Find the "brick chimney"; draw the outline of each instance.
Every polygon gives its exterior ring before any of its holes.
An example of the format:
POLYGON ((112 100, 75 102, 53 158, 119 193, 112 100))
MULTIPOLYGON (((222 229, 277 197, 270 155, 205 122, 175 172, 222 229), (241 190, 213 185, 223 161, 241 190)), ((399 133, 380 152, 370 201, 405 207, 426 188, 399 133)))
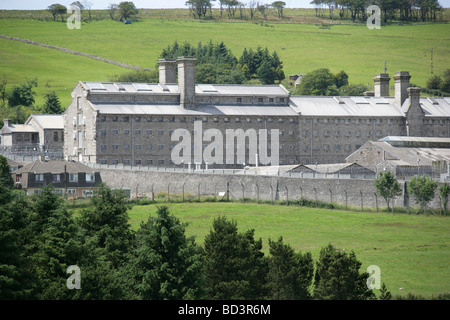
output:
POLYGON ((196 108, 195 81, 195 65, 196 59, 192 57, 180 57, 177 59, 178 69, 178 84, 180 95, 180 103, 182 108, 196 108))
MULTIPOLYGON (((408 90, 407 90, 410 85, 410 79, 411 77, 407 71, 399 71, 401 72, 396 72, 394 76, 395 86, 395 102, 398 106, 402 106, 408 96, 408 90)), ((420 87, 419 89, 419 97, 420 95, 420 87)))
POLYGON ((377 97, 388 97, 389 95, 389 84, 390 78, 388 74, 382 73, 384 74, 378 74, 373 78, 374 82, 374 96, 377 97))
POLYGON ((176 77, 176 61, 172 59, 161 59, 158 61, 159 67, 159 83, 164 84, 170 84, 175 83, 177 82, 176 77))

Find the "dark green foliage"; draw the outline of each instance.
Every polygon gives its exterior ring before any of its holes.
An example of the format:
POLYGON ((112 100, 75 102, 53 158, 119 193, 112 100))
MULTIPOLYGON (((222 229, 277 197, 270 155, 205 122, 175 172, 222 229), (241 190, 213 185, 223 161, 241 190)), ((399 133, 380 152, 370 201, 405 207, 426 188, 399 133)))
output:
POLYGON ((134 16, 138 14, 138 10, 132 1, 125 1, 124 2, 120 2, 118 6, 120 17, 120 21, 127 19, 134 16))
POLYGON ((35 101, 34 97, 36 93, 34 92, 32 88, 37 86, 37 79, 31 79, 22 84, 18 86, 14 86, 7 96, 8 101, 8 105, 11 107, 19 106, 20 105, 25 106, 29 106, 33 105, 35 101))
POLYGON ((374 294, 367 286, 368 273, 359 274, 359 270, 362 264, 356 258, 354 252, 348 253, 340 251, 330 244, 326 247, 321 249, 319 260, 316 265, 314 296, 315 299, 330 300, 368 300, 376 298, 374 294))
POLYGON ((31 297, 32 286, 34 278, 32 273, 28 267, 32 264, 26 248, 30 233, 28 229, 30 221, 30 217, 28 204, 24 198, 15 196, 12 190, 4 185, 0 184, 0 300, 11 299, 27 299, 31 297))
POLYGON ((123 259, 125 254, 132 242, 134 236, 130 228, 127 211, 128 208, 125 202, 123 193, 119 190, 112 190, 105 185, 101 185, 95 196, 90 199, 94 209, 86 209, 82 211, 80 222, 81 227, 86 231, 87 236, 93 238, 90 240, 95 242, 96 246, 104 249, 107 256, 107 260, 112 262, 113 265, 117 267, 123 259))
POLYGON ((439 187, 439 192, 442 203, 443 208, 445 216, 447 214, 448 196, 449 198, 450 192, 450 185, 446 183, 443 184, 443 185, 439 187))
POLYGON ((254 76, 258 77, 263 84, 273 84, 276 80, 280 81, 284 79, 283 65, 276 52, 270 55, 267 48, 263 49, 259 46, 256 51, 244 49, 242 56, 238 60, 231 52, 224 43, 214 44, 210 41, 206 46, 199 42, 196 48, 189 43, 180 44, 176 41, 161 52, 161 58, 170 59, 175 59, 181 56, 191 56, 197 59, 196 66, 196 82, 208 84, 240 84, 254 76))
POLYGON ((380 295, 379 300, 391 300, 392 298, 392 296, 390 292, 388 291, 386 286, 384 282, 383 283, 380 289, 380 295))
POLYGON ((324 96, 362 96, 364 92, 368 90, 367 86, 360 84, 349 85, 348 80, 348 76, 345 71, 341 71, 336 74, 331 73, 329 69, 321 68, 313 71, 304 76, 301 81, 299 86, 295 89, 295 94, 301 95, 324 96))
POLYGON ((8 188, 12 188, 14 184, 14 182, 11 175, 10 167, 7 160, 4 156, 0 155, 0 185, 4 186, 8 188))
POLYGON ((266 286, 267 261, 261 251, 262 247, 262 240, 254 240, 254 231, 250 230, 244 233, 238 233, 236 221, 229 221, 224 217, 219 217, 213 221, 213 228, 209 234, 205 237, 204 250, 205 248, 205 268, 206 286, 207 290, 206 297, 209 299, 261 299, 265 297, 267 293, 266 286))
POLYGON ((429 78, 425 87, 429 90, 425 90, 423 91, 428 92, 434 95, 444 96, 448 96, 449 93, 450 95, 450 69, 445 70, 442 75, 434 75, 429 78))
POLYGON ((188 299, 197 299, 202 297, 203 285, 202 259, 201 248, 195 245, 194 239, 185 237, 185 226, 177 218, 170 214, 166 205, 158 208, 157 217, 150 217, 146 223, 142 223, 140 228, 136 235, 136 246, 132 251, 128 271, 130 277, 131 289, 139 299, 173 300, 188 299))
POLYGON ((303 300, 310 299, 309 287, 311 286, 314 273, 314 264, 310 253, 300 254, 302 253, 295 253, 291 246, 283 243, 282 236, 276 242, 269 239, 270 253, 269 261, 268 282, 271 294, 270 299, 279 300, 303 300))
POLYGON ((54 91, 47 93, 45 99, 45 103, 42 110, 44 114, 62 114, 64 110, 63 109, 60 102, 58 97, 54 91))

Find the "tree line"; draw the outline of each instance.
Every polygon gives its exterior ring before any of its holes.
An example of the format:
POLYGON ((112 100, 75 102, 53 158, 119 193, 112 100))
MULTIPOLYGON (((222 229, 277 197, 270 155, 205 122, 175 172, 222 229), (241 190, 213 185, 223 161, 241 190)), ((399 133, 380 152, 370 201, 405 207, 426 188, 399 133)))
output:
POLYGON ((200 41, 196 47, 187 42, 181 45, 176 41, 163 50, 160 57, 170 59, 175 59, 180 56, 192 56, 197 58, 195 76, 197 83, 210 84, 241 84, 249 81, 253 79, 257 79, 264 84, 272 84, 276 81, 281 82, 285 77, 283 70, 283 63, 275 50, 272 54, 267 48, 258 47, 255 49, 249 49, 245 48, 239 59, 229 50, 223 42, 214 45, 211 41, 204 46, 200 41))
MULTIPOLYGON (((235 0, 217 0, 217 4, 219 5, 219 12, 221 20, 225 16, 231 19, 244 19, 244 13, 246 9, 250 15, 250 19, 254 19, 258 14, 266 20, 269 10, 274 9, 278 17, 283 19, 283 11, 286 6, 286 2, 282 1, 275 1, 269 4, 266 4, 261 1, 252 0, 247 2, 243 2, 235 0)), ((213 5, 216 0, 189 0, 185 3, 194 19, 213 19, 213 5)))
MULTIPOLYGON (((129 1, 123 1, 118 4, 110 3, 107 8, 108 14, 111 20, 116 20, 116 14, 118 14, 117 20, 122 21, 134 17, 138 14, 138 10, 133 2, 129 1)), ((62 4, 56 3, 47 7, 47 10, 52 16, 54 22, 59 17, 63 23, 64 22, 64 18, 71 14, 67 12, 68 8, 62 4)), ((85 10, 88 14, 88 20, 92 22, 92 11, 93 3, 87 0, 81 1, 75 1, 71 3, 71 6, 75 6, 79 8, 80 14, 85 10)))
POLYGON ((186 236, 186 225, 173 215, 166 206, 159 206, 155 215, 150 215, 147 221, 142 222, 137 231, 131 230, 127 212, 128 206, 122 193, 102 185, 89 205, 75 215, 69 210, 65 201, 53 192, 51 186, 44 187, 40 194, 28 197, 18 190, 14 190, 6 160, 0 156, 0 257, 0 299, 95 300, 138 300, 142 299, 159 300, 206 299, 213 300, 270 299, 277 300, 320 299, 345 300, 391 299, 391 295, 384 284, 378 297, 367 285, 369 274, 359 272, 361 264, 353 252, 340 251, 330 244, 322 248, 318 260, 314 261, 310 252, 297 252, 281 238, 269 241, 269 255, 262 252, 262 240, 255 238, 255 230, 238 231, 237 223, 223 216, 214 219, 210 232, 205 236, 203 246, 198 245, 193 237, 186 236), (67 286, 67 268, 74 265, 80 267, 81 289, 69 290, 67 286))
POLYGON ((358 20, 364 21, 373 14, 366 11, 370 5, 376 5, 380 7, 381 13, 381 19, 385 22, 397 20, 414 22, 415 21, 431 21, 436 22, 441 14, 443 9, 438 0, 313 0, 309 3, 314 4, 316 15, 323 18, 336 19, 350 19, 354 22, 358 20))

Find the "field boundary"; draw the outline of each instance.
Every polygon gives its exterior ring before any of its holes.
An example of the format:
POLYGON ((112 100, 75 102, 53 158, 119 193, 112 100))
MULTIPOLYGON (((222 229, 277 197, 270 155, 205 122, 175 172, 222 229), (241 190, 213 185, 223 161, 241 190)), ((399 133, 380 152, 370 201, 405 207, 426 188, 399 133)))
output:
POLYGON ((77 51, 62 47, 47 44, 31 40, 18 38, 16 37, 12 37, 0 34, 0 38, 16 41, 48 48, 58 50, 69 54, 82 56, 104 62, 116 65, 122 67, 130 69, 149 69, 144 67, 136 66, 120 62, 94 55, 77 51))

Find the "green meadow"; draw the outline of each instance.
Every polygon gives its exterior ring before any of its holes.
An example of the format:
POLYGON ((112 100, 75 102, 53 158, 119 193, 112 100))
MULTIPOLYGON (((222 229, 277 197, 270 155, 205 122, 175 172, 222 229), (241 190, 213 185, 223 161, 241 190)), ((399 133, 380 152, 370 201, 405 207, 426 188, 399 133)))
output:
MULTIPOLYGON (((197 244, 202 245, 206 234, 210 232, 213 220, 220 215, 236 221, 241 232, 251 229, 255 229, 255 237, 263 239, 263 251, 268 252, 268 239, 275 240, 282 236, 285 243, 289 243, 296 251, 310 251, 317 260, 321 248, 330 243, 340 250, 354 251, 358 259, 362 262, 361 271, 365 271, 369 265, 379 265, 381 272, 381 281, 385 282, 390 292, 394 295, 405 296, 410 293, 427 297, 450 291, 450 270, 448 266, 450 259, 450 219, 445 216, 429 216, 370 212, 366 213, 282 205, 203 202, 205 203, 166 203, 171 213, 187 224, 186 232, 188 236, 194 236, 197 244)), ((130 222, 133 229, 137 231, 141 222, 147 220, 150 215, 155 216, 158 204, 135 206, 129 211, 130 222)))
MULTIPOLYGON (((103 20, 87 23, 83 22, 80 30, 69 30, 65 23, 59 22, 25 19, 0 19, 0 34, 42 42, 142 67, 155 68, 161 51, 176 40, 180 43, 189 42, 195 45, 199 42, 223 42, 238 58, 245 48, 267 47, 271 51, 276 50, 284 64, 285 74, 307 73, 315 69, 325 67, 334 72, 345 70, 349 75, 350 83, 373 84, 373 76, 384 71, 384 64, 386 60, 388 72, 392 77, 395 71, 409 71, 412 76, 411 83, 423 87, 430 76, 430 51, 433 46, 433 74, 440 74, 450 66, 450 25, 445 23, 431 24, 387 25, 378 30, 370 30, 363 24, 338 24, 323 28, 319 25, 312 24, 263 22, 192 21, 194 20, 149 17, 128 25, 115 21, 103 20)), ((0 39, 0 73, 7 77, 9 86, 23 82, 25 78, 37 77, 39 82, 37 103, 43 100, 43 96, 48 89, 57 91, 64 106, 71 102, 70 92, 78 81, 107 81, 110 76, 128 70, 117 66, 83 57, 75 56, 52 49, 0 39)), ((286 79, 283 84, 290 85, 286 79)))

